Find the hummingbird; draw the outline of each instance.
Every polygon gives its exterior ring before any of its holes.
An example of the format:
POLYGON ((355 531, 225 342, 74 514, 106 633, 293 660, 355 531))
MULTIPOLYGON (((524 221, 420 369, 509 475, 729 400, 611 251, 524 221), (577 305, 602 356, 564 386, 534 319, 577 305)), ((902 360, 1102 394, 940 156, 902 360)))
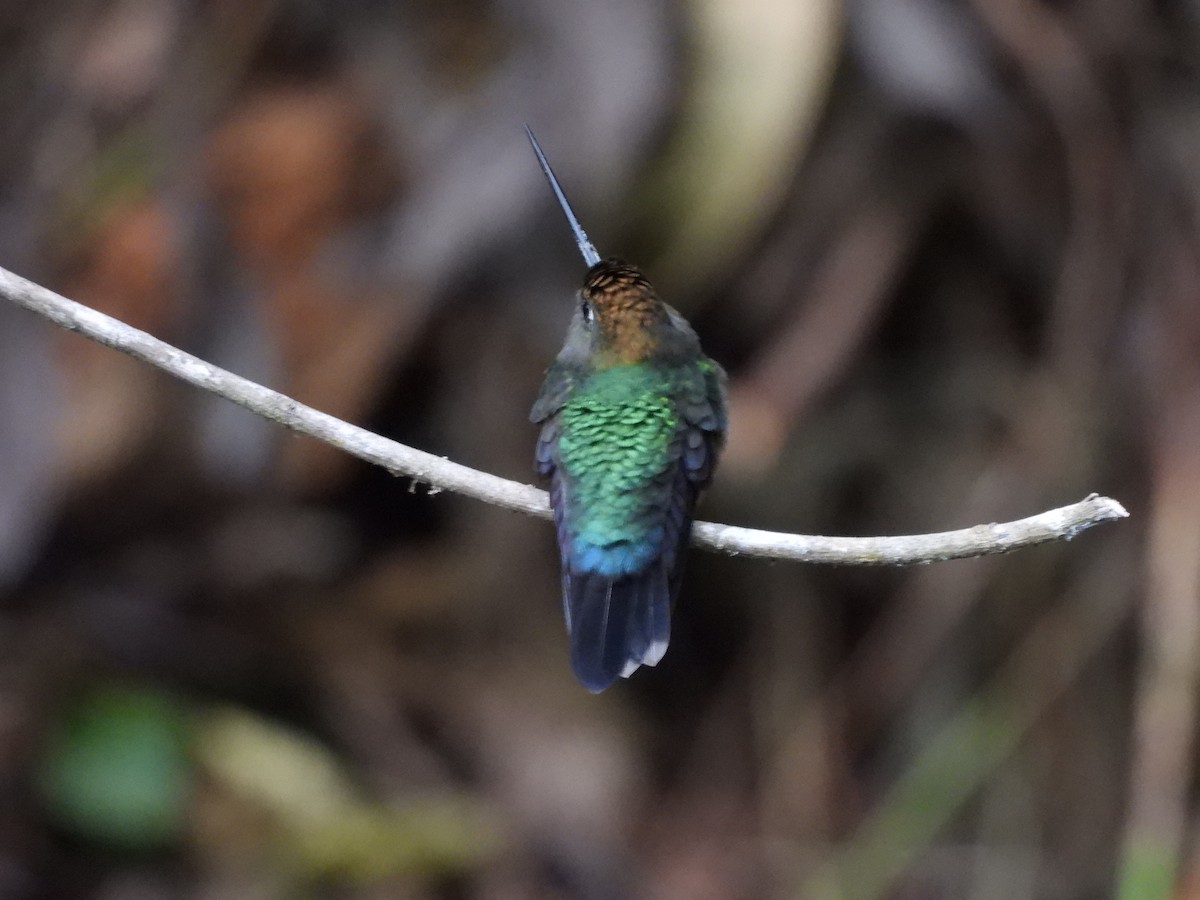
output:
POLYGON ((640 269, 615 258, 602 259, 581 226, 529 126, 525 128, 537 159, 566 217, 588 267, 563 347, 547 373, 529 418, 540 427, 535 454, 535 469, 548 480, 561 560, 562 597, 573 672, 584 687, 596 694, 642 666, 656 666, 668 648, 672 608, 680 587, 697 498, 712 478, 726 431, 726 376, 721 366, 704 354, 696 334, 682 316, 662 300, 640 269))

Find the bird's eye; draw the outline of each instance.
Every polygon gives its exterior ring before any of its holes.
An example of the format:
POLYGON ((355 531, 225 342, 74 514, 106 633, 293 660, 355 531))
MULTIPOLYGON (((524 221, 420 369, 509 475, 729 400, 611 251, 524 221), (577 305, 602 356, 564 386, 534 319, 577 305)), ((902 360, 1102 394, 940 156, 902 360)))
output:
POLYGON ((590 324, 593 319, 593 311, 590 303, 586 300, 581 300, 580 309, 581 315, 585 324, 590 324))

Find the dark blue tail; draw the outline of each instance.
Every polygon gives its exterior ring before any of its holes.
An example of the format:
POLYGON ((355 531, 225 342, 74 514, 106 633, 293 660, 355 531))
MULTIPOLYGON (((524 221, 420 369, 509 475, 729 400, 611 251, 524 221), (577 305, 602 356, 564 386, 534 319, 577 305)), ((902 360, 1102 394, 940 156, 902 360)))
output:
POLYGON ((564 602, 570 641, 571 665, 579 681, 591 692, 601 692, 619 677, 627 677, 641 665, 656 665, 666 651, 670 635, 671 587, 664 559, 660 559, 642 573, 615 579, 592 573, 569 572, 564 579, 564 602))

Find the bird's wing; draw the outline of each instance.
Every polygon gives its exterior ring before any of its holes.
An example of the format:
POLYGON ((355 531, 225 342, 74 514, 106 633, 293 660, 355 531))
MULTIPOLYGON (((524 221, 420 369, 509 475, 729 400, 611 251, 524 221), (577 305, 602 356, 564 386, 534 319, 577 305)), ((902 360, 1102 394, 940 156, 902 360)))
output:
POLYGON ((541 476, 549 476, 556 467, 553 458, 554 444, 558 434, 557 414, 570 394, 575 384, 575 377, 569 369, 557 361, 549 368, 530 414, 530 419, 533 423, 542 425, 535 451, 535 466, 541 476))
POLYGON ((681 423, 681 460, 688 479, 701 488, 710 482, 723 444, 727 423, 725 395, 726 375, 717 363, 705 358, 699 367, 690 371, 679 393, 679 407, 681 423))

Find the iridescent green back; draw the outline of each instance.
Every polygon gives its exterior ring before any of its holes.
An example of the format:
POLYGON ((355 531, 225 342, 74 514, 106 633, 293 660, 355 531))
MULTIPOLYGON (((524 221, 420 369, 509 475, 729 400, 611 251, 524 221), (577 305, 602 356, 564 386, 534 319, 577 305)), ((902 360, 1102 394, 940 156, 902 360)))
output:
POLYGON ((577 548, 576 561, 584 568, 612 569, 612 574, 635 572, 660 548, 662 535, 661 518, 669 503, 673 469, 678 468, 680 419, 669 392, 669 378, 645 364, 614 367, 594 374, 567 401, 559 412, 558 463, 569 486, 567 524, 577 548), (607 548, 611 558, 606 566, 592 548, 607 548))

